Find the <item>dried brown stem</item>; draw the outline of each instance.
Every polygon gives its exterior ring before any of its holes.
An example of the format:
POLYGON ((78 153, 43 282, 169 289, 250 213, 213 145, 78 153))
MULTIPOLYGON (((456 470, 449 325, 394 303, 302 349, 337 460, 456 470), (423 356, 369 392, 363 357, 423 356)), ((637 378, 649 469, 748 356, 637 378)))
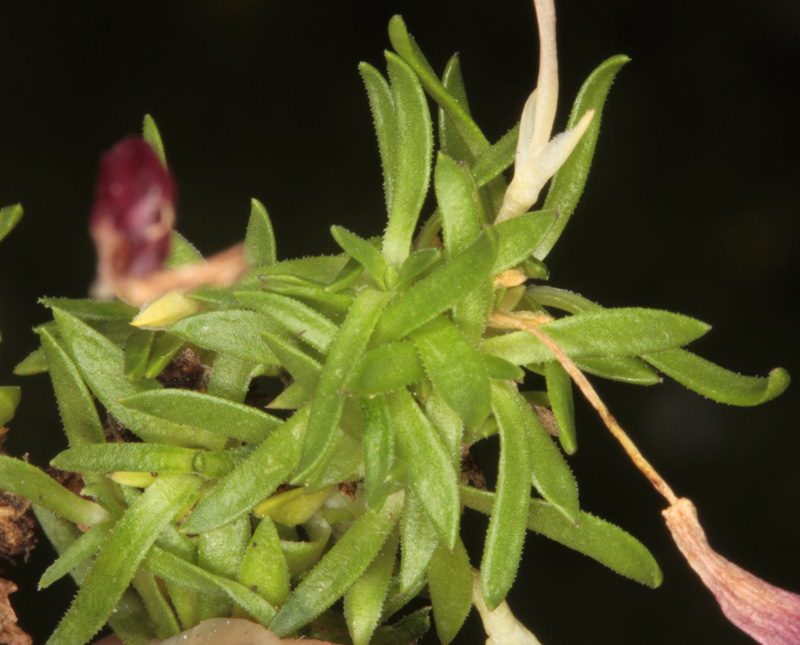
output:
POLYGON ((644 457, 616 420, 582 372, 554 340, 536 325, 510 314, 495 311, 491 316, 491 322, 496 326, 507 329, 515 329, 529 333, 535 337, 547 347, 567 372, 589 402, 597 411, 605 425, 622 446, 635 465, 648 479, 657 491, 666 498, 671 505, 677 502, 678 498, 667 483, 644 457))

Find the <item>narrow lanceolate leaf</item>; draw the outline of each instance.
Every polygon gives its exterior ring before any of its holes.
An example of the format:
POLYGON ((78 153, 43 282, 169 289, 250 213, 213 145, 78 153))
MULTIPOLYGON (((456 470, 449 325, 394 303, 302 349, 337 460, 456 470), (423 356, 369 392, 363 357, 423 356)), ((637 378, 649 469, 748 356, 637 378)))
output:
POLYGON ((62 452, 51 461, 52 465, 61 470, 72 472, 109 472, 122 471, 163 473, 168 472, 178 472, 189 473, 194 472, 194 461, 199 451, 193 449, 149 443, 131 443, 85 444, 77 445, 62 452))
POLYGON ((425 378, 425 373, 415 344, 411 341, 401 341, 384 345, 366 353, 350 374, 343 387, 344 391, 350 392, 363 396, 371 396, 392 391, 419 381, 425 378))
POLYGON ((71 521, 89 526, 93 526, 110 518, 109 513, 99 505, 75 495, 37 468, 27 462, 4 455, 0 455, 0 489, 19 495, 71 521))
POLYGON ((399 55, 414 71, 419 77, 425 89, 437 103, 447 114, 472 154, 478 156, 489 147, 489 143, 472 118, 464 105, 460 104, 456 98, 447 90, 435 74, 416 43, 408 32, 401 16, 394 16, 389 22, 389 36, 395 50, 399 55))
POLYGON ((101 301, 89 299, 54 298, 41 298, 39 302, 49 308, 58 308, 84 321, 120 321, 129 322, 139 312, 136 308, 121 301, 101 301))
POLYGON ((273 293, 258 291, 236 293, 237 298, 246 306, 254 309, 273 322, 269 329, 279 329, 297 336, 303 341, 322 353, 327 352, 338 330, 337 326, 327 318, 310 307, 292 298, 273 293))
POLYGON ((21 397, 21 389, 17 386, 0 386, 0 428, 13 418, 21 397))
POLYGON ((547 388, 552 410, 558 424, 558 435, 560 444, 567 454, 574 454, 577 448, 572 389, 572 382, 570 377, 558 361, 545 364, 545 373, 547 388))
POLYGON ((163 333, 155 338, 149 354, 144 374, 146 378, 153 379, 157 377, 177 355, 181 352, 185 345, 184 339, 169 333, 163 333))
POLYGON ((214 360, 212 372, 208 386, 207 393, 212 396, 216 396, 237 403, 241 403, 245 400, 252 378, 252 373, 256 369, 257 364, 226 353, 217 353, 214 360))
POLYGON ((38 588, 43 589, 55 582, 89 559, 96 553, 107 538, 113 525, 113 522, 104 522, 93 527, 83 534, 61 553, 56 561, 52 563, 44 573, 39 581, 38 588))
POLYGON ((571 471, 559 449, 554 443, 531 408, 522 396, 515 392, 513 398, 518 408, 524 424, 528 439, 529 452, 531 460, 532 482, 541 495, 559 509, 569 521, 578 522, 579 510, 577 485, 571 471))
POLYGON ((96 561, 69 610, 48 641, 49 645, 70 645, 87 642, 104 624, 131 581, 136 570, 160 533, 197 490, 201 480, 192 475, 169 475, 158 478, 129 509, 118 523, 98 554, 96 561))
POLYGON ((370 509, 377 509, 381 507, 391 490, 391 485, 387 480, 391 468, 394 462, 394 443, 388 406, 384 397, 362 397, 360 402, 363 420, 362 442, 364 454, 365 485, 367 504, 370 509))
POLYGON ((345 401, 342 391, 343 385, 353 366, 354 360, 364 352, 377 320, 390 294, 369 289, 360 292, 332 344, 315 394, 311 402, 311 408, 300 460, 294 481, 305 481, 319 475, 329 459, 345 401))
POLYGON ((270 626, 270 630, 279 636, 283 636, 305 625, 328 608, 349 589, 368 567, 389 537, 400 515, 403 499, 402 492, 390 496, 380 510, 369 510, 360 518, 350 528, 325 555, 296 589, 270 626))
POLYGON ((28 355, 18 364, 14 368, 13 373, 18 376, 25 376, 48 372, 47 362, 43 348, 39 347, 28 355))
POLYGON ((217 448, 218 437, 208 432, 157 419, 119 404, 121 398, 160 387, 157 382, 150 380, 131 381, 124 374, 124 352, 102 335, 77 318, 55 307, 53 311, 64 344, 78 368, 84 380, 103 405, 127 427, 145 440, 174 445, 206 445, 217 448))
POLYGON ((164 268, 175 268, 194 263, 203 261, 203 257, 197 248, 182 235, 176 231, 172 231, 170 237, 170 248, 169 253, 164 263, 164 268))
POLYGON ((245 252, 248 263, 253 266, 266 266, 276 263, 276 242, 270 218, 263 204, 256 199, 252 199, 250 216, 244 243, 245 252))
POLYGON ((472 430, 485 420, 489 413, 491 402, 490 381, 485 365, 478 351, 464 336, 455 325, 442 316, 435 318, 411 334, 418 349, 427 374, 435 388, 448 404, 461 418, 468 430, 472 430))
POLYGON ((580 370, 603 378, 639 385, 654 385, 663 381, 656 371, 640 358, 628 356, 618 356, 616 357, 587 357, 574 361, 580 370))
POLYGON ((144 329, 140 329, 133 332, 127 339, 124 350, 124 372, 126 376, 132 380, 143 378, 146 372, 155 334, 152 330, 144 329))
POLYGON ((143 122, 142 135, 145 141, 152 147, 162 164, 167 168, 167 162, 163 142, 160 133, 153 117, 149 114, 145 114, 143 122))
POLYGON ((22 216, 23 212, 22 206, 19 204, 16 205, 4 207, 0 209, 0 240, 2 240, 16 225, 22 216))
POLYGON ((274 523, 269 517, 264 517, 260 522, 254 532, 242 561, 238 575, 239 582, 265 598, 271 605, 279 607, 286 603, 290 590, 288 565, 281 549, 281 542, 274 523))
POLYGON ((499 239, 497 258, 492 273, 497 274, 518 265, 528 258, 537 247, 544 236, 551 228, 557 216, 555 211, 535 211, 502 222, 495 226, 499 239))
POLYGON ((262 332, 262 338, 279 360, 282 367, 288 371, 292 378, 307 391, 314 391, 322 370, 321 362, 311 356, 299 346, 299 341, 268 332, 262 332))
POLYGON ((566 129, 573 128, 587 112, 593 109, 595 113, 588 128, 571 154, 552 179, 544 205, 545 209, 558 211, 560 216, 536 251, 535 256, 541 260, 546 257, 557 241, 574 211, 582 193, 588 176, 599 132, 604 104, 611 85, 621 67, 630 60, 627 56, 619 55, 608 59, 592 72, 581 88, 576 99, 566 129))
POLYGON ((408 391, 402 389, 386 395, 399 456, 408 465, 411 485, 437 531, 443 544, 452 549, 457 536, 460 512, 457 487, 458 477, 450 457, 444 449, 437 433, 408 391))
MULTIPOLYGON (((554 505, 542 500, 531 500, 527 516, 527 526, 529 530, 536 532, 592 558, 624 576, 651 587, 659 587, 663 576, 654 558, 643 545, 629 534, 616 526, 585 512, 580 512, 577 525, 566 518, 554 505)), ((489 515, 495 500, 495 494, 462 485, 461 496, 464 505, 489 515)))
POLYGON ((430 113, 424 93, 416 74, 403 60, 390 51, 386 55, 395 113, 394 187, 388 224, 384 238, 383 252, 390 266, 398 270, 411 250, 411 241, 428 188, 433 141, 430 113))
POLYGON ((399 273, 397 289, 405 288, 415 280, 431 269, 441 261, 442 255, 441 250, 434 248, 423 248, 412 253, 404 262, 399 273))
POLYGON ((200 502, 181 527, 184 532, 190 534, 212 530, 237 519, 254 508, 257 504, 273 493, 280 484, 284 483, 296 464, 300 451, 300 444, 308 415, 308 407, 297 412, 261 444, 244 462, 222 479, 217 484, 200 502))
POLYGON ((426 513, 419 499, 413 491, 409 489, 406 493, 401 526, 401 543, 402 553, 400 573, 400 593, 405 593, 423 583, 425 574, 428 570, 432 558, 439 545, 439 539, 435 528, 426 513))
MULTIPOLYGON (((565 317, 540 327, 571 357, 635 356, 682 346, 698 338, 707 332, 710 326, 695 319, 665 311, 634 308, 618 308, 565 317)), ((543 363, 554 359, 550 351, 533 336, 526 332, 514 332, 489 339, 483 344, 483 350, 519 365, 531 363, 543 363)))
POLYGON ((156 627, 156 633, 160 639, 166 639, 177 635, 182 631, 171 602, 167 598, 163 584, 155 578, 153 574, 139 567, 131 582, 133 588, 139 595, 156 627))
POLYGON ((361 576, 344 594, 344 608, 347 625, 354 645, 368 645, 381 617, 382 608, 389 584, 397 550, 398 539, 395 531, 386 541, 378 554, 361 576))
POLYGON ((467 167, 461 165, 443 153, 438 153, 434 175, 434 183, 438 205, 442 220, 442 231, 448 256, 453 258, 465 249, 477 239, 481 230, 482 215, 477 190, 467 167))
POLYGON ((492 383, 492 409, 499 425, 500 453, 496 498, 487 532, 481 568, 482 593, 488 607, 493 610, 504 600, 513 583, 521 557, 525 533, 525 517, 530 498, 531 474, 531 461, 525 423, 520 412, 517 393, 509 384, 492 383))
POLYGON ((432 271, 409 289, 390 302, 383 313, 376 328, 374 342, 378 344, 399 340, 443 312, 453 307, 489 277, 497 253, 497 234, 491 229, 487 229, 463 252, 432 271))
POLYGON ((450 457, 456 470, 460 470, 461 460, 461 447, 464 431, 464 423, 460 417, 446 401, 440 392, 435 389, 427 397, 424 406, 425 415, 437 431, 445 451, 450 457))
POLYGON ((383 170, 385 199, 387 211, 391 213, 394 188, 396 149, 396 131, 394 102, 389 84, 377 69, 366 63, 360 63, 359 69, 367 90, 369 100, 378 141, 380 156, 383 170))
POLYGON ((790 380, 788 372, 782 368, 774 368, 766 378, 744 376, 727 370, 685 350, 675 349, 644 356, 646 361, 668 376, 683 384, 688 388, 716 401, 733 405, 746 406, 758 405, 779 396, 788 387, 790 380))
POLYGON ((251 443, 260 443, 273 431, 282 424, 282 420, 252 407, 200 392, 180 389, 165 389, 144 392, 122 399, 121 404, 128 407, 168 421, 198 428, 251 443))
POLYGON ((519 135, 519 125, 517 124, 483 153, 473 166, 473 174, 479 187, 485 186, 500 176, 502 172, 508 168, 514 163, 519 135))
MULTIPOLYGON (((474 155, 470 152, 469 148, 459 133, 452 119, 448 116, 446 111, 440 108, 439 113, 438 129, 440 146, 441 151, 454 160, 466 162, 471 164, 474 160, 474 155)), ((449 59, 442 77, 442 84, 446 90, 464 110, 468 115, 470 112, 459 58, 456 53, 449 59)))
POLYGON ((435 552, 428 573, 428 581, 437 633, 440 641, 445 645, 451 642, 459 631, 471 608, 472 588, 472 574, 468 555, 461 540, 457 539, 453 549, 449 550, 442 545, 435 552))
POLYGON ((274 322, 262 315, 252 311, 234 310, 220 310, 190 316, 172 325, 169 332, 204 348, 233 355, 243 360, 263 364, 278 364, 277 359, 261 340, 260 333, 266 329, 275 329, 274 322))
POLYGON ((334 238, 342 249, 366 268, 376 281, 380 288, 386 289, 390 269, 385 259, 379 250, 368 241, 363 239, 340 226, 332 226, 331 231, 334 238))
POLYGON ((200 567, 154 546, 142 563, 143 567, 161 579, 204 594, 225 594, 258 622, 269 624, 276 615, 276 611, 268 601, 247 587, 240 583, 222 576, 211 573, 200 567))
MULTIPOLYGON (((245 516, 214 530, 202 533, 196 538, 197 550, 197 565, 210 573, 230 579, 235 579, 251 537, 250 518, 245 516)), ((197 603, 198 619, 204 620, 218 616, 230 615, 233 608, 233 603, 226 593, 207 593, 200 596, 197 603)))

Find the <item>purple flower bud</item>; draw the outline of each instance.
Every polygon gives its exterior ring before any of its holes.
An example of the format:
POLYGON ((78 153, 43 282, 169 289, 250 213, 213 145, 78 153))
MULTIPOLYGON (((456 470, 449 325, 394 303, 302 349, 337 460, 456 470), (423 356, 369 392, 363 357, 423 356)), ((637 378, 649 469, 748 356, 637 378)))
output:
POLYGON ((175 221, 174 202, 176 191, 174 181, 150 145, 139 137, 131 136, 118 143, 101 158, 90 227, 98 248, 101 282, 109 285, 124 279, 142 277, 160 269, 169 252, 171 232, 175 221))

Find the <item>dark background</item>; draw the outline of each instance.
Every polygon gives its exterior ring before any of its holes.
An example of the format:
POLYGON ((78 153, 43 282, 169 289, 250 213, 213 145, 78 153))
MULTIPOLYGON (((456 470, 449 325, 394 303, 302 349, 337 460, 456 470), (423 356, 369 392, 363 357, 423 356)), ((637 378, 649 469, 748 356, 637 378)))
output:
MULTIPOLYGON (((366 98, 355 66, 363 59, 383 69, 387 20, 400 12, 435 67, 441 70, 452 51, 460 51, 474 116, 493 141, 511 128, 535 82, 537 40, 529 1, 418 0, 317 2, 231 1, 95 2, 3 2, 0 13, 0 204, 24 203, 25 218, 0 248, 0 371, 3 384, 23 384, 23 401, 11 428, 10 451, 44 465, 64 443, 47 377, 14 378, 10 371, 37 343, 29 328, 47 319, 39 295, 84 297, 93 275, 94 257, 86 227, 98 154, 139 127, 145 111, 157 118, 180 189, 179 229, 206 254, 219 250, 242 238, 252 196, 264 202, 273 217, 281 259, 336 250, 327 230, 335 222, 367 236, 381 233, 384 221, 379 162, 366 98)), ((800 7, 795 0, 660 2, 645 0, 571 0, 558 3, 562 96, 558 130, 582 81, 601 60, 621 52, 633 58, 612 89, 587 193, 566 233, 548 260, 552 284, 575 290, 607 306, 645 306, 676 310, 712 323, 715 329, 692 348, 731 369, 761 376, 778 364, 800 374, 796 316, 799 228, 797 207, 800 131, 795 90, 800 73, 800 7)), ((781 398, 757 409, 739 409, 715 404, 670 383, 647 389, 602 382, 597 386, 618 419, 679 494, 694 498, 713 546, 732 560, 779 586, 800 592, 798 434, 796 384, 781 398)), ((678 554, 659 516, 664 504, 626 459, 585 403, 578 408, 579 451, 571 460, 585 509, 624 527, 650 547, 664 569, 665 582, 658 591, 641 587, 558 545, 531 534, 510 604, 546 645, 587 643, 732 644, 752 642, 725 621, 713 600, 678 554)), ((34 582, 52 557, 46 544, 35 552, 30 568, 5 572, 23 588, 13 597, 23 627, 42 643, 67 607, 70 582, 36 593, 34 582)), ((479 624, 473 617, 457 643, 483 643, 479 624)))

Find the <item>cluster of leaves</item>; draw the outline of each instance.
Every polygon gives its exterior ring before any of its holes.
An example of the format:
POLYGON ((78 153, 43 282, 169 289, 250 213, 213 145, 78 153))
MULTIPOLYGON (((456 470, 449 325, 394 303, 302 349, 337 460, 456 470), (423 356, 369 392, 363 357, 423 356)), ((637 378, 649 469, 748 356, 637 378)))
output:
MULTIPOLYGON (((575 481, 562 452, 542 423, 554 417, 563 453, 576 451, 571 381, 543 343, 525 332, 494 329, 487 324, 493 311, 545 316, 543 328, 583 370, 600 377, 644 385, 659 383, 658 371, 717 401, 754 405, 780 394, 789 378, 779 369, 766 379, 735 375, 681 348, 710 329, 706 324, 677 314, 645 309, 606 309, 576 294, 544 285, 502 287, 501 274, 546 279, 545 259, 576 206, 588 174, 606 93, 626 57, 612 57, 590 75, 574 104, 571 125, 591 108, 597 114, 583 141, 552 181, 543 209, 493 225, 507 185, 502 173, 513 163, 517 127, 492 145, 471 118, 457 57, 438 78, 397 16, 388 30, 396 53, 387 52, 388 80, 367 63, 360 66, 374 117, 384 175, 388 224, 384 236, 364 239, 338 226, 331 231, 343 254, 278 262, 268 212, 254 200, 244 245, 254 269, 232 289, 204 288, 149 309, 144 329, 138 310, 124 303, 44 298, 55 319, 36 328, 42 346, 19 365, 17 374, 50 373, 70 447, 51 462, 56 468, 81 473, 85 486, 79 497, 27 462, 0 455, 0 487, 32 500, 42 527, 61 555, 42 577, 42 587, 70 573, 81 589, 49 643, 86 643, 106 622, 129 645, 173 635, 212 616, 248 616, 281 635, 299 634, 356 644, 411 642, 429 628, 428 608, 394 617, 413 597, 428 596, 441 642, 453 640, 472 604, 473 576, 459 528, 463 506, 490 516, 480 567, 482 595, 490 609, 502 603, 516 575, 526 531, 535 531, 589 556, 638 582, 657 587, 662 575, 649 551, 626 532, 580 509, 575 481), (494 493, 471 484, 461 471, 467 447, 499 436, 499 468, 494 493), (204 372, 191 389, 165 388, 158 375, 189 349, 204 372), (266 407, 253 405, 252 388, 269 383, 289 384, 266 407), (438 107, 438 151, 433 158, 433 126, 426 91, 438 107), (418 226, 432 177, 437 208, 418 226), (134 441, 114 441, 110 425, 135 434, 134 441), (343 597, 344 613, 329 610, 343 597)), ((200 260, 191 245, 175 233, 168 267, 200 260)), ((15 393, 2 389, 0 407, 4 423, 13 413, 15 393)), ((152 121, 146 121, 145 137, 163 156, 163 147, 152 121)), ((17 210, 3 210, 1 231, 17 210)))

